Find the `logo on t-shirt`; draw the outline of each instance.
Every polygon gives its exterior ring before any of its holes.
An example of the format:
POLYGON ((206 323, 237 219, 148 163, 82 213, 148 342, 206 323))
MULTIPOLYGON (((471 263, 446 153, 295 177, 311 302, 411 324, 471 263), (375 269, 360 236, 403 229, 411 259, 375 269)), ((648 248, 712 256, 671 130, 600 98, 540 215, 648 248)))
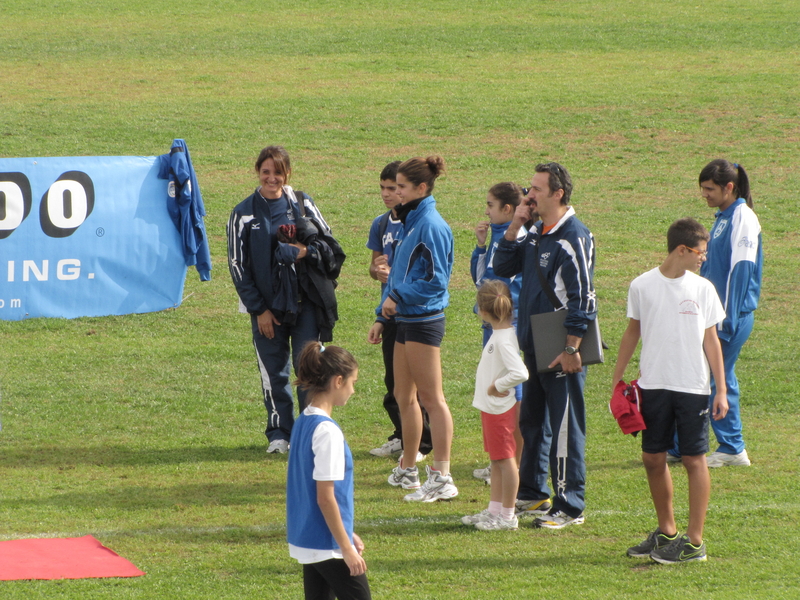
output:
POLYGON ((728 219, 720 219, 714 229, 713 238, 715 239, 720 236, 725 229, 728 223, 728 219))
POLYGON ((738 247, 746 247, 752 249, 756 247, 756 242, 751 240, 746 236, 745 236, 737 243, 738 247))
POLYGON ((489 354, 493 353, 494 349, 494 345, 492 344, 490 344, 487 349, 487 353, 489 354))
POLYGON ((699 315, 699 305, 695 300, 688 299, 681 302, 679 306, 679 314, 696 316, 699 315))

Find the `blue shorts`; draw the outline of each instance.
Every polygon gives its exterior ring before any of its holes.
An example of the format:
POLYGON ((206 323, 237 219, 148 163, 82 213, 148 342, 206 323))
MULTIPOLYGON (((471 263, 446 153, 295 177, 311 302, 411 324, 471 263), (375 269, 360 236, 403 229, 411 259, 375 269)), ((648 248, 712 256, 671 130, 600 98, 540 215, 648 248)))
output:
POLYGON ((445 331, 445 319, 443 315, 441 319, 430 321, 421 321, 413 322, 397 321, 397 328, 396 343, 403 344, 407 342, 413 342, 436 347, 440 347, 445 331))
POLYGON ((692 456, 706 454, 709 449, 709 396, 659 389, 642 389, 641 413, 647 428, 642 433, 642 451, 651 454, 657 454, 674 448, 676 430, 678 438, 678 446, 681 455, 692 456))

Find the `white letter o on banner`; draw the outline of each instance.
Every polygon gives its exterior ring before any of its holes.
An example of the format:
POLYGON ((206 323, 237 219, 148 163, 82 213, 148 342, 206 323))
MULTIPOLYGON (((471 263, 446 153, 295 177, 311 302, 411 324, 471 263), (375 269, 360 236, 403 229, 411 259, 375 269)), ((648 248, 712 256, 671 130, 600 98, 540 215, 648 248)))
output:
POLYGON ((5 210, 5 215, 3 219, 0 219, 0 230, 7 231, 14 231, 22 222, 25 212, 23 192, 19 185, 11 181, 0 181, 0 194, 4 194, 5 210))
POLYGON ((61 229, 73 229, 79 227, 86 219, 88 212, 87 196, 85 188, 78 182, 73 180, 58 180, 51 185, 48 191, 47 204, 47 212, 52 224, 61 229), (69 202, 69 215, 66 214, 67 202, 69 202))

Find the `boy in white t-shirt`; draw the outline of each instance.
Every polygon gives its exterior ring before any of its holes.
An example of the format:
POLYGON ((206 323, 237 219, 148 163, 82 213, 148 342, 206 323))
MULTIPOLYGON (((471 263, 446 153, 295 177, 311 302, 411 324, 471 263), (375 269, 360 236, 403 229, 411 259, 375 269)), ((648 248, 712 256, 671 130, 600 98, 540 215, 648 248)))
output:
POLYGON ((614 384, 621 380, 641 337, 642 341, 639 384, 642 390, 641 410, 647 429, 642 432, 642 455, 650 490, 658 520, 658 527, 641 543, 626 550, 630 557, 650 557, 662 564, 707 560, 702 534, 710 493, 710 479, 705 455, 708 450, 709 397, 710 391, 709 366, 717 384, 711 412, 715 420, 723 419, 728 410, 722 353, 715 326, 725 318, 725 312, 711 282, 695 274, 705 259, 709 234, 701 224, 690 218, 674 221, 667 233, 668 255, 662 265, 636 278, 630 285, 627 313, 629 324, 622 338, 613 377, 614 384), (673 485, 665 453, 673 447, 676 430, 688 476, 689 498, 689 519, 686 535, 679 535, 673 513, 673 485))

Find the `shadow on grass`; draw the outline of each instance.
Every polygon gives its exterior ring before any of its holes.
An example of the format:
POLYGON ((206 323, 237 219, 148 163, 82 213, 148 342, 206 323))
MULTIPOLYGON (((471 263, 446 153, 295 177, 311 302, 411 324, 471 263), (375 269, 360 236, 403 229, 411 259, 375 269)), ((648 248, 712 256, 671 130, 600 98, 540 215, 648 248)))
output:
MULTIPOLYGON (((256 445, 237 447, 209 446, 193 446, 161 449, 137 448, 121 445, 107 446, 65 447, 37 445, 29 446, 6 447, 3 451, 3 466, 9 468, 50 466, 67 467, 74 465, 119 466, 137 466, 213 462, 247 462, 267 460, 265 445, 256 445)), ((286 456, 273 455, 269 460, 286 461, 286 456)))

